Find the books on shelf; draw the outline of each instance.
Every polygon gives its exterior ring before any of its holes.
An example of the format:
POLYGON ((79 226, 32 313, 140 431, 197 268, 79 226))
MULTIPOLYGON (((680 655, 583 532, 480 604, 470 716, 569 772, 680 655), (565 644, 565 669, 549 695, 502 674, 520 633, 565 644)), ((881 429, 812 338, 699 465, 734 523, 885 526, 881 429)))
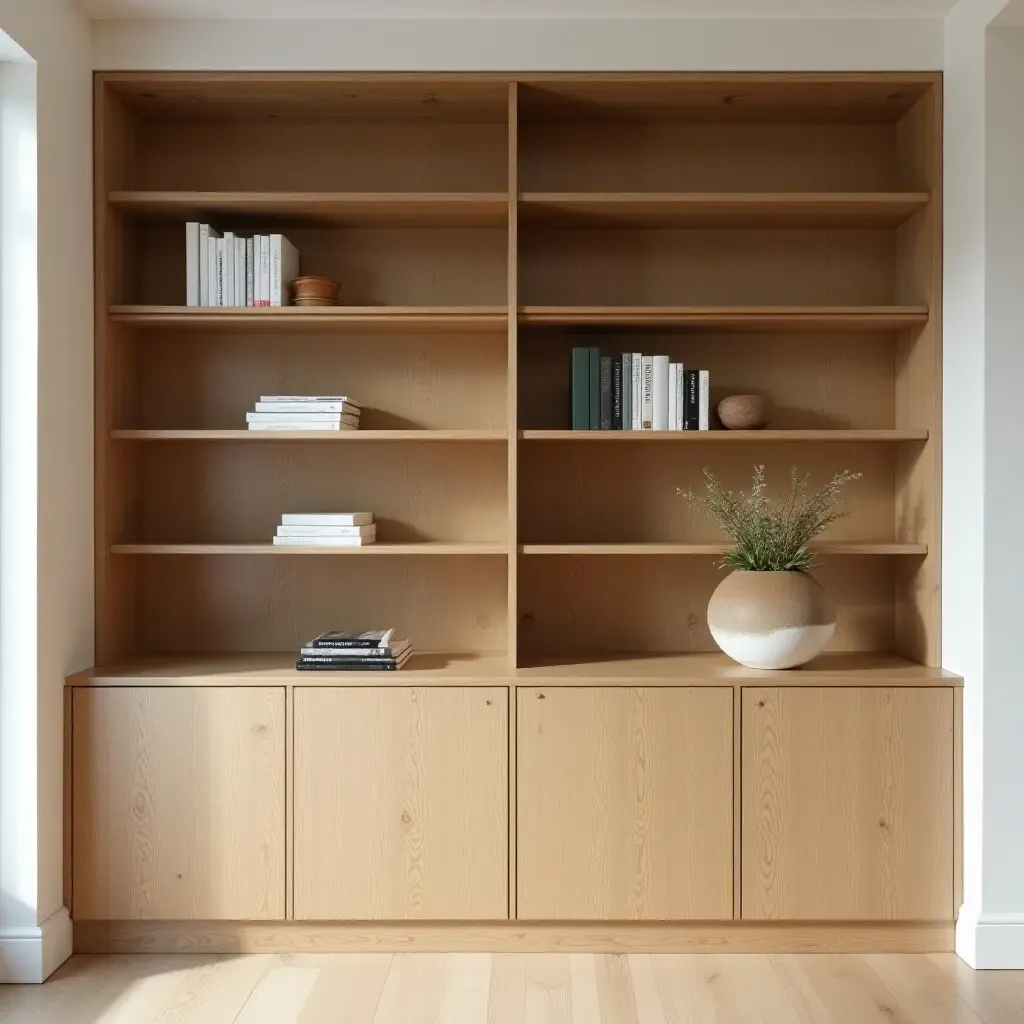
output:
POLYGON ((262 396, 255 404, 254 410, 246 413, 247 426, 249 430, 305 431, 318 430, 355 430, 359 427, 361 411, 359 404, 346 396, 262 396))
POLYGON ((571 420, 573 430, 710 430, 710 376, 707 370, 687 370, 682 362, 672 362, 667 355, 646 355, 634 352, 604 357, 596 347, 573 347, 570 366, 571 420))
POLYGON ((328 631, 308 641, 302 646, 296 666, 298 670, 315 671, 394 671, 403 667, 411 657, 412 645, 408 639, 395 640, 393 629, 365 632, 348 632, 328 631))
POLYGON ((280 234, 241 236, 231 232, 219 233, 209 225, 189 221, 185 226, 186 268, 186 306, 228 307, 240 308, 290 305, 290 285, 300 274, 300 255, 286 237, 280 234))
POLYGON ((371 513, 285 513, 273 539, 274 546, 358 547, 370 545, 376 542, 376 526, 371 513))

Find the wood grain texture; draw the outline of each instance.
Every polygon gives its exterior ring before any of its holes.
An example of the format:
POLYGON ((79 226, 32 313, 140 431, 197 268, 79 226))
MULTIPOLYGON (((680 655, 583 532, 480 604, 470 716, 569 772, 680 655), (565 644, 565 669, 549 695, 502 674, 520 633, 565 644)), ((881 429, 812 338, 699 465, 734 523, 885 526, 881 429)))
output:
POLYGON ((112 538, 115 543, 225 544, 231 543, 268 544, 285 513, 315 513, 335 511, 365 511, 373 514, 380 543, 417 544, 432 542, 484 544, 505 549, 507 541, 506 454, 502 444, 252 444, 212 441, 203 444, 177 443, 143 445, 139 464, 142 492, 138 500, 135 532, 112 538))
POLYGON ((294 686, 390 685, 527 686, 672 686, 684 681, 687 686, 746 686, 775 682, 784 686, 848 687, 854 679, 858 687, 962 687, 962 678, 946 670, 923 666, 902 656, 875 652, 825 653, 799 669, 774 671, 747 669, 718 652, 698 653, 613 652, 603 656, 593 652, 529 661, 518 669, 510 669, 503 652, 415 652, 401 673, 312 674, 296 672, 294 650, 282 653, 226 653, 148 657, 124 664, 86 670, 67 677, 68 688, 95 686, 294 686))
MULTIPOLYGON (((525 544, 519 546, 519 553, 526 555, 606 556, 610 555, 633 556, 657 556, 662 555, 693 556, 724 555, 732 548, 726 543, 657 542, 625 543, 525 544)), ((848 555, 874 555, 878 556, 909 555, 919 556, 927 554, 927 546, 920 544, 885 542, 837 542, 820 542, 811 547, 814 552, 823 556, 848 555)))
POLYGON ((333 434, 349 444, 376 438, 403 440, 422 436, 488 439, 506 434, 505 348, 501 334, 403 335, 358 336, 342 341, 332 335, 283 337, 250 332, 238 334, 196 334, 162 331, 137 342, 145 357, 136 381, 140 402, 133 419, 115 423, 117 428, 232 430, 247 433, 245 415, 264 394, 322 394, 325 388, 351 396, 361 407, 359 430, 333 434))
MULTIPOLYGON (((708 602, 724 575, 713 556, 691 558, 682 564, 677 558, 648 558, 642 568, 644 601, 631 601, 623 596, 637 593, 637 563, 635 559, 612 556, 522 557, 519 566, 519 628, 521 661, 581 657, 587 663, 620 652, 713 652, 718 650, 705 622, 708 602)), ((814 575, 834 600, 837 610, 837 628, 828 648, 829 652, 879 652, 893 649, 893 614, 894 558, 857 557, 825 557, 814 575)))
POLYGON ((551 227, 611 227, 652 228, 681 227, 776 227, 795 228, 818 227, 895 227, 926 206, 930 198, 928 192, 676 192, 565 192, 524 192, 518 201, 523 224, 551 227))
POLYGON ((743 726, 743 918, 748 919, 952 920, 953 834, 953 693, 946 689, 801 689, 753 687, 744 691, 743 726))
POLYGON ((318 441, 352 443, 382 442, 443 443, 477 443, 502 442, 508 438, 502 430, 470 430, 390 429, 382 430, 362 429, 351 431, 253 431, 242 429, 129 428, 111 430, 110 437, 115 440, 172 440, 195 441, 225 440, 275 444, 297 441, 318 441))
MULTIPOLYGON (((728 443, 722 435, 768 440, 787 430, 887 430, 895 427, 894 353, 898 343, 895 334, 850 333, 847 329, 819 333, 779 333, 768 338, 754 333, 716 334, 701 327, 681 333, 658 330, 639 335, 626 329, 606 330, 599 339, 602 352, 608 354, 637 350, 668 355, 670 360, 706 369, 710 373, 713 428, 720 427, 714 408, 727 395, 760 394, 769 402, 768 430, 754 432, 681 432, 699 444, 705 435, 714 434, 716 443, 728 443)), ((518 398, 521 426, 526 429, 566 429, 571 426, 570 351, 581 339, 570 330, 522 328, 524 337, 520 347, 521 381, 518 398)), ((678 436, 680 432, 626 431, 612 432, 616 437, 645 439, 667 433, 678 436)), ((608 431, 577 431, 581 434, 608 437, 608 431)))
MULTIPOLYGON (((431 227, 504 227, 508 216, 508 195, 496 192, 411 192, 173 191, 115 190, 108 193, 107 202, 139 219, 159 219, 182 221, 229 217, 287 218, 295 222, 340 226, 431 227)), ((916 199, 893 194, 858 203, 866 216, 912 207, 916 199)))
POLYGON ((238 309, 128 304, 110 305, 110 321, 147 331, 172 330, 182 333, 191 331, 207 333, 215 331, 239 334, 264 333, 431 333, 440 334, 447 333, 493 331, 504 333, 508 315, 504 307, 490 306, 398 306, 290 307, 272 307, 238 309))
POLYGON ((485 688, 299 688, 295 697, 295 915, 299 920, 498 920, 508 915, 507 759, 508 691, 499 687, 485 688))
MULTIPOLYGON (((934 317, 917 331, 904 332, 897 350, 896 375, 896 425, 903 427, 928 428, 930 440, 919 453, 900 452, 896 467, 896 532, 900 538, 929 542, 929 556, 916 566, 904 566, 897 587, 897 643, 902 651, 928 664, 940 664, 941 574, 942 317, 934 317)), ((921 99, 897 125, 897 144, 903 178, 933 188, 938 201, 918 214, 897 231, 897 293, 900 301, 924 301, 934 309, 941 309, 942 285, 942 199, 941 90, 934 90, 921 99)))
POLYGON ((343 547, 327 545, 304 545, 288 546, 265 543, 246 544, 242 543, 217 544, 161 543, 126 543, 112 545, 111 553, 117 555, 209 555, 330 556, 345 555, 368 556, 460 556, 504 555, 508 552, 503 544, 497 543, 429 541, 415 543, 383 542, 357 547, 343 547))
POLYGON ((217 922, 75 921, 75 951, 85 953, 224 953, 291 952, 296 953, 413 952, 626 953, 630 952, 757 953, 862 953, 870 950, 886 953, 952 952, 954 940, 953 922, 821 922, 787 923, 715 921, 665 923, 640 921, 540 923, 522 921, 498 923, 450 922, 433 923, 401 922, 328 923, 304 922, 217 922))
POLYGON ((818 442, 847 443, 870 442, 888 443, 910 441, 926 441, 929 435, 926 429, 881 429, 877 430, 843 429, 826 430, 800 429, 796 430, 713 430, 692 432, 680 431, 613 431, 527 430, 520 431, 520 439, 538 441, 609 442, 630 444, 641 443, 716 444, 720 443, 733 444, 745 442, 767 443, 818 442))
POLYGON ((753 306, 731 303, 727 305, 680 305, 658 304, 622 305, 520 305, 519 323, 538 326, 576 326, 653 328, 669 326, 692 326, 724 332, 767 332, 870 331, 890 332, 926 323, 928 316, 927 305, 883 306, 787 305, 753 306))
POLYGON ((284 690, 275 687, 188 689, 140 688, 77 690, 74 697, 74 919, 267 920, 284 918, 285 796, 284 690))
POLYGON ((306 640, 342 623, 354 630, 374 629, 384 622, 412 640, 417 651, 500 652, 506 651, 506 562, 499 556, 473 557, 430 556, 335 559, 314 557, 276 558, 222 555, 212 558, 190 556, 141 558, 138 614, 142 628, 136 655, 206 652, 295 652, 306 640), (439 601, 438 594, 452 595, 439 601))
POLYGON ((660 305, 765 306, 769 305, 882 306, 895 302, 896 240, 891 229, 854 229, 694 228, 633 230, 557 229, 524 231, 520 251, 520 302, 524 305, 660 305))
POLYGON ((732 916, 732 695, 727 689, 546 688, 526 688, 518 692, 518 861, 517 882, 519 918, 536 920, 720 919, 732 916))
POLYGON ((756 954, 744 956, 680 953, 433 954, 368 952, 207 955, 174 953, 133 956, 79 955, 65 963, 46 986, 9 986, 0 991, 0 1013, 12 1024, 54 1020, 76 1024, 102 1019, 127 1024, 380 1024, 397 1019, 403 1024, 611 1024, 738 1024, 745 1021, 783 1024, 1018 1024, 1024 988, 1018 971, 973 971, 953 954, 756 954))

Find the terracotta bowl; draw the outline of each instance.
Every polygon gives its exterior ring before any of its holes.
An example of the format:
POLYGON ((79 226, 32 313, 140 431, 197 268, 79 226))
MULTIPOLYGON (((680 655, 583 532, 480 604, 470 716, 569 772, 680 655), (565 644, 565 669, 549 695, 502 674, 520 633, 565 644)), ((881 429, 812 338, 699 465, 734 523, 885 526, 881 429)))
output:
POLYGON ((292 282, 293 303, 297 306, 330 306, 337 305, 338 294, 340 287, 339 283, 329 278, 320 276, 304 276, 296 279, 292 282))
POLYGON ((735 395, 724 398, 717 406, 718 415, 723 427, 732 430, 751 430, 762 429, 767 425, 769 416, 769 402, 761 395, 735 395))

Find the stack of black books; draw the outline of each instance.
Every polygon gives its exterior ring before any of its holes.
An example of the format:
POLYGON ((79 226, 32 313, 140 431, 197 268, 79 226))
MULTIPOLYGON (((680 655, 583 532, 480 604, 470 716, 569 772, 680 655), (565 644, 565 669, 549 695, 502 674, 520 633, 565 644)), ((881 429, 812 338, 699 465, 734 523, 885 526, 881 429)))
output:
POLYGON ((411 655, 411 642, 407 640, 394 641, 394 629, 355 633, 332 631, 323 633, 306 643, 302 648, 296 666, 299 671, 394 671, 403 667, 411 655))

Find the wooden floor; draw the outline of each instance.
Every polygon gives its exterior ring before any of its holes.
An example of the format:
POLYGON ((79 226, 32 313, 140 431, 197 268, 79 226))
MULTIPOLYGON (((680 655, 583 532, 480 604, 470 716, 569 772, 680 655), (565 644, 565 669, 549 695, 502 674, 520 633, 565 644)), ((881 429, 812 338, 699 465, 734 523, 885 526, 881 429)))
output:
POLYGON ((973 972, 953 955, 784 955, 398 954, 342 954, 211 956, 157 954, 130 956, 75 956, 44 986, 0 986, 0 1022, 8 1024, 371 1024, 711 1024, 1024 1024, 1024 972, 973 972))

